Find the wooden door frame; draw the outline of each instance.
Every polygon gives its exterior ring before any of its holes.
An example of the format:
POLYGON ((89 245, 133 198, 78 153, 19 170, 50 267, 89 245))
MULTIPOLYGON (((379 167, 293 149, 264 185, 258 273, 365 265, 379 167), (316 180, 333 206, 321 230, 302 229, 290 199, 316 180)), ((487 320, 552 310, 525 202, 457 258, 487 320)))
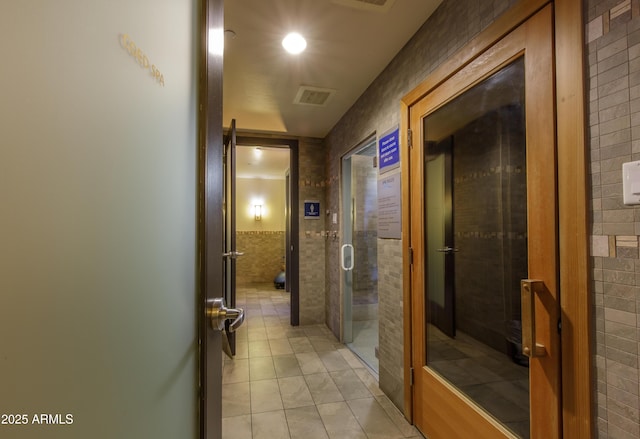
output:
POLYGON ((561 295, 562 329, 561 337, 562 363, 562 427, 565 437, 593 437, 592 400, 591 297, 588 285, 589 275, 587 220, 587 175, 584 66, 584 24, 582 0, 522 0, 509 9, 492 24, 436 69, 419 85, 401 100, 401 150, 403 201, 402 208, 404 331, 404 405, 406 418, 413 421, 412 350, 410 235, 411 218, 409 189, 411 178, 408 159, 410 139, 408 134, 410 107, 548 4, 553 2, 555 34, 556 133, 558 178, 559 283, 561 295))

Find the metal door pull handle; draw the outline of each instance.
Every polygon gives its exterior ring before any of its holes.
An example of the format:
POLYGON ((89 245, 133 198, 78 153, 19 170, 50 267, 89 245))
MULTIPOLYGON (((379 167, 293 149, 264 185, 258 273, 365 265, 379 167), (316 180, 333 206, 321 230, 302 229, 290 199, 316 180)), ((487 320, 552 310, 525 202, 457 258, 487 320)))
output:
POLYGON ((441 252, 449 254, 454 252, 458 252, 459 250, 458 248, 454 248, 450 247, 447 246, 447 247, 437 249, 436 251, 439 252, 441 252))
POLYGON ((341 260, 340 258, 341 268, 345 271, 349 271, 353 270, 354 266, 354 249, 353 245, 349 244, 344 244, 341 249, 341 260), (346 253, 345 250, 348 250, 350 254, 350 265, 349 267, 345 266, 346 253))
POLYGON ((544 291, 544 282, 540 280, 528 279, 523 279, 521 282, 521 295, 522 317, 522 352, 527 356, 531 358, 545 356, 546 352, 545 346, 536 342, 536 328, 535 305, 535 294, 544 291))
POLYGON ((223 297, 207 300, 206 315, 211 321, 211 325, 214 330, 224 330, 226 320, 233 320, 229 326, 228 331, 233 332, 239 327, 241 326, 244 320, 244 310, 240 308, 237 309, 233 308, 226 308, 223 297))

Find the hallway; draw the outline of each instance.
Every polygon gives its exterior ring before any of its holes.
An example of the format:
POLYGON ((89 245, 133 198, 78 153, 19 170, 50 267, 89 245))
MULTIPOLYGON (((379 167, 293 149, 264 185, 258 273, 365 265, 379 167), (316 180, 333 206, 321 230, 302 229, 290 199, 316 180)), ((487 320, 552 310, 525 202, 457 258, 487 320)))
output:
POLYGON ((405 419, 378 387, 376 378, 351 351, 338 341, 324 325, 292 327, 289 323, 289 294, 267 284, 257 287, 238 287, 237 305, 245 309, 246 315, 245 323, 237 333, 237 354, 234 361, 225 356, 223 374, 223 439, 330 439, 393 439, 422 437, 405 419))

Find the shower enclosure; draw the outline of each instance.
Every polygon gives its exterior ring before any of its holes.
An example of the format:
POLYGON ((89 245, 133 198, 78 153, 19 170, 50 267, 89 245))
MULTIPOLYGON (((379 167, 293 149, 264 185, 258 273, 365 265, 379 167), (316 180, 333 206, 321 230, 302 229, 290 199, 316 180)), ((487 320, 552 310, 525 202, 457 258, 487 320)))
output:
POLYGON ((377 236, 378 219, 377 190, 376 141, 375 137, 365 142, 342 159, 342 243, 341 254, 343 302, 343 338, 348 347, 374 370, 378 372, 378 361, 376 353, 378 344, 378 293, 377 236))

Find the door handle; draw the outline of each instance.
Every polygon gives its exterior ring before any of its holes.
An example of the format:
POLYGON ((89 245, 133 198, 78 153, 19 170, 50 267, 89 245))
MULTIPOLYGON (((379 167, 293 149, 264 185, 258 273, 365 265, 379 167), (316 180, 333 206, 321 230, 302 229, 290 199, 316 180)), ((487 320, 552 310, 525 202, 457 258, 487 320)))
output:
POLYGON ((344 244, 341 249, 341 266, 344 271, 351 271, 354 267, 354 250, 353 245, 349 244, 344 244), (350 266, 348 267, 345 266, 345 250, 349 248, 351 258, 350 259, 350 266))
POLYGON ((225 320, 233 320, 229 326, 228 331, 233 332, 240 326, 241 326, 244 320, 244 310, 240 308, 237 309, 233 308, 227 308, 225 305, 224 298, 220 297, 207 300, 206 311, 205 309, 206 317, 210 319, 212 328, 221 331, 225 328, 225 320))
POLYGON ((544 282, 540 280, 524 279, 521 282, 521 296, 522 318, 522 352, 530 358, 545 356, 546 352, 545 346, 536 342, 536 337, 535 298, 536 294, 544 290, 544 282))
POLYGON ((458 248, 454 248, 447 246, 446 247, 437 249, 436 251, 448 254, 455 253, 453 252, 458 252, 459 250, 458 248))
POLYGON ((227 258, 236 259, 240 256, 243 256, 244 254, 243 252, 235 251, 235 250, 227 253, 223 253, 223 257, 227 258))

